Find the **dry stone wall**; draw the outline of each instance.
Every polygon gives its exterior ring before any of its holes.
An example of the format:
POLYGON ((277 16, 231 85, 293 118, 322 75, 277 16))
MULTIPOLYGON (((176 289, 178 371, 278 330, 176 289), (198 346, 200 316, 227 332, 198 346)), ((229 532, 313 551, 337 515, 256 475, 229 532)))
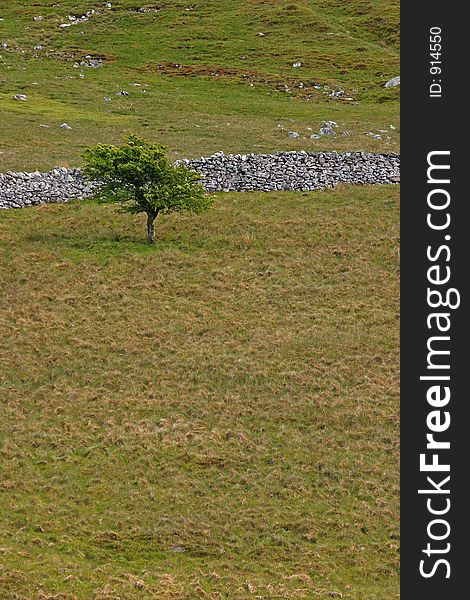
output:
MULTIPOLYGON (((302 151, 271 154, 244 154, 226 155, 220 152, 208 157, 192 160, 176 161, 200 173, 203 178, 202 182, 207 191, 265 191, 288 190, 304 191, 322 189, 335 186, 341 183, 350 184, 377 184, 400 183, 400 159, 398 154, 377 154, 358 152, 345 152, 311 153, 302 151)), ((0 209, 16 208, 43 203, 58 202, 66 202, 72 199, 87 199, 96 188, 97 184, 87 180, 79 169, 56 168, 48 172, 16 172, 0 173, 0 209)))

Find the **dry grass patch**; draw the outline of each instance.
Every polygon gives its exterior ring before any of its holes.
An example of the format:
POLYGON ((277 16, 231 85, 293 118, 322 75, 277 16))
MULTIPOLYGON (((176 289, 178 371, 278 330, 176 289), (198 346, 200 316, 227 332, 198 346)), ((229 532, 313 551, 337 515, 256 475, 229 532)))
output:
POLYGON ((5 467, 0 492, 2 522, 0 596, 14 598, 337 598, 398 599, 398 187, 355 188, 313 193, 221 194, 213 212, 200 217, 175 216, 158 223, 156 248, 145 246, 143 220, 116 214, 112 208, 85 203, 45 206, 0 214, 1 324, 1 456, 5 467))

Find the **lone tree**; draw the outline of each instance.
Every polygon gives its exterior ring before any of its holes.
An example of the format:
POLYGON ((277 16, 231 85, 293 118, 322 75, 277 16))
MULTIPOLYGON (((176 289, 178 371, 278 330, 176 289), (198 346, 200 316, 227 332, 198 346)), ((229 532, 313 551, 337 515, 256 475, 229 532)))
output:
POLYGON ((200 182, 201 176, 182 165, 174 166, 165 155, 167 150, 164 146, 147 141, 135 135, 130 135, 122 146, 117 146, 101 144, 85 150, 83 171, 86 177, 100 183, 95 195, 96 199, 101 202, 121 204, 121 211, 135 214, 143 212, 147 214, 147 242, 153 244, 155 240, 155 232, 154 223, 159 213, 167 213, 173 211, 185 211, 201 213, 208 209, 213 202, 212 198, 206 195, 200 182))

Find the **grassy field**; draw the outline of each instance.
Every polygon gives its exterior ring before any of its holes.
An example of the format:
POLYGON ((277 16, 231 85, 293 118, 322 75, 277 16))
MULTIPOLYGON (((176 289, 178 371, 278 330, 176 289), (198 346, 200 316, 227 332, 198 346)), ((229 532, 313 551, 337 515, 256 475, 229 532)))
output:
MULTIPOLYGON (((110 207, 83 201, 0 212, 0 461, 0 598, 5 600, 304 599, 396 600, 399 596, 398 299, 399 187, 345 187, 312 193, 218 194, 214 209, 201 217, 177 215, 158 220, 156 246, 146 246, 144 218, 119 215, 110 207)), ((144 0, 114 0, 111 5, 83 0, 9 0, 0 7, 0 171, 48 169, 56 165, 79 165, 84 147, 100 142, 118 143, 131 131, 167 145, 175 159, 216 152, 257 152, 293 149, 399 151, 399 88, 384 89, 384 82, 399 73, 399 1, 374 0, 168 0, 151 4, 144 0), (311 139, 324 119, 338 122, 338 135, 311 139), (94 8, 92 18, 74 25, 67 15, 80 16, 94 8), (290 129, 300 132, 298 140, 287 137, 290 129), (99 60, 99 69, 79 64, 99 60), (14 94, 27 94, 27 102, 13 99, 14 94)))
POLYGON ((191 157, 222 150, 226 152, 271 151, 289 149, 398 151, 399 141, 399 88, 384 89, 383 83, 399 73, 399 2, 379 0, 230 0, 172 0, 155 4, 148 12, 137 12, 137 8, 152 7, 143 0, 115 0, 109 10, 103 2, 67 0, 7 1, 0 8, 0 104, 2 115, 0 130, 0 171, 11 169, 46 169, 59 164, 78 165, 84 147, 99 142, 117 143, 131 130, 170 146, 175 157, 191 157), (325 119, 337 121, 339 133, 335 138, 310 139, 325 119), (92 8, 99 11, 87 21, 61 28, 69 23, 68 14, 79 17, 92 8), (104 62, 101 68, 78 66, 86 54, 104 62), (334 99, 328 95, 339 88, 345 91, 344 98, 334 99), (286 135, 290 129, 300 132, 300 138, 293 140, 286 135), (27 94, 27 102, 12 99, 14 94, 27 94), (72 130, 59 129, 65 121, 72 130), (371 134, 380 134, 383 140, 375 140, 371 134), (129 96, 116 95, 125 90, 129 96))
POLYGON ((313 193, 219 194, 214 209, 203 216, 170 216, 158 223, 156 247, 146 246, 143 218, 118 215, 112 208, 83 202, 2 212, 0 221, 1 331, 1 454, 4 467, 0 489, 0 597, 7 599, 153 599, 337 598, 390 600, 398 598, 398 187, 348 188, 313 193))

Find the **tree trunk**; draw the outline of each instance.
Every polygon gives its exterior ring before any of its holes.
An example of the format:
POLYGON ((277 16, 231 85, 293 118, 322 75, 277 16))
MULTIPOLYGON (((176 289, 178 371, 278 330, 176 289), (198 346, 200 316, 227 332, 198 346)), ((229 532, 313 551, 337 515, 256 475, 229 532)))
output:
POLYGON ((157 216, 151 213, 147 213, 147 241, 150 245, 155 243, 155 235, 154 222, 157 216))

